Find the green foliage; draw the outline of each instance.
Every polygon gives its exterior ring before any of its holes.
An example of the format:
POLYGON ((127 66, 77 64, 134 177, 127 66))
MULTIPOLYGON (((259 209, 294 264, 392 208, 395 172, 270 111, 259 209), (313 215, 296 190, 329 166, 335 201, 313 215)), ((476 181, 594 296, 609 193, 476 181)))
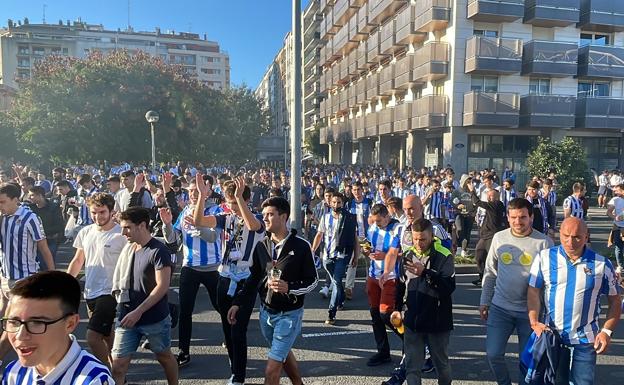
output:
POLYGON ((327 157, 328 151, 328 144, 320 144, 320 125, 315 125, 314 129, 306 132, 305 135, 304 143, 307 150, 314 155, 322 158, 327 157))
POLYGON ((587 166, 585 150, 580 144, 568 136, 559 142, 552 142, 546 139, 540 139, 538 146, 527 156, 527 167, 531 175, 536 175, 542 177, 548 177, 550 172, 555 172, 561 194, 565 195, 572 191, 572 185, 578 181, 587 182, 587 166))
POLYGON ((172 160, 231 161, 235 154, 240 156, 240 162, 253 157, 258 136, 265 128, 266 117, 249 89, 243 87, 220 91, 210 89, 191 76, 180 66, 169 65, 143 52, 131 54, 125 51, 116 51, 106 55, 97 52, 84 59, 56 56, 48 57, 36 66, 32 79, 21 84, 8 120, 15 130, 17 145, 34 158, 59 162, 88 162, 105 159, 112 161, 126 160, 139 161, 150 159, 150 127, 143 116, 149 109, 159 112, 160 120, 156 125, 156 148, 158 160, 172 160))

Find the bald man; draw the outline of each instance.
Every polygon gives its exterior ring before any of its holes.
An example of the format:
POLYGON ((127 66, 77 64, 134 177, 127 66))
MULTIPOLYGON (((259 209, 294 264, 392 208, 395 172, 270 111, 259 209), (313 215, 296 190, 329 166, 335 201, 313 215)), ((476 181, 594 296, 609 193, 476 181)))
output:
POLYGON ((615 270, 611 262, 586 246, 588 235, 586 224, 578 218, 570 217, 564 220, 560 228, 560 237, 561 245, 541 251, 535 258, 530 271, 528 295, 527 294, 530 326, 538 336, 548 330, 555 330, 560 336, 566 350, 557 371, 557 383, 572 383, 576 385, 593 384, 597 355, 606 352, 621 314, 621 301, 618 293, 615 270), (605 323, 601 328, 599 324, 600 304, 600 295, 608 295, 608 309, 605 323), (541 299, 544 301, 548 325, 539 320, 541 299))

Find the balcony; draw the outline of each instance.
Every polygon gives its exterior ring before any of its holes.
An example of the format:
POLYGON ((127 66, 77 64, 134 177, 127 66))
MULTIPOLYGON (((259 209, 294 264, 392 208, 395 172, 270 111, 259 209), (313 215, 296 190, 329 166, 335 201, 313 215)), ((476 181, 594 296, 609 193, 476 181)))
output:
POLYGON ((359 74, 359 71, 357 65, 357 50, 352 50, 349 54, 346 60, 347 60, 348 64, 348 71, 350 76, 355 76, 359 74))
POLYGON ((486 126, 509 127, 517 127, 519 123, 519 119, 520 99, 518 94, 514 93, 489 93, 474 91, 464 94, 464 103, 463 126, 486 126))
POLYGON ((336 93, 332 95, 331 95, 329 99, 331 106, 331 115, 333 116, 337 114, 339 110, 340 106, 340 102, 339 95, 340 94, 336 93))
POLYGON ((338 122, 332 126, 333 132, 333 142, 336 143, 351 141, 351 133, 349 125, 346 120, 343 122, 338 122))
POLYGON ((576 107, 576 127, 582 128, 601 129, 608 129, 621 130, 624 125, 624 99, 620 98, 606 97, 600 97, 590 98, 578 97, 576 107))
POLYGON ((450 0, 423 0, 418 3, 417 10, 421 12, 416 15, 415 22, 416 30, 420 32, 430 32, 445 29, 448 25, 450 18, 450 0))
POLYGON ((366 96, 367 83, 366 78, 360 78, 355 85, 356 89, 356 103, 357 105, 365 103, 367 99, 366 96))
POLYGON ((567 95, 526 95, 521 97, 520 102, 520 116, 519 125, 522 127, 539 127, 562 128, 570 128, 575 126, 576 97, 567 95))
POLYGON ((319 143, 322 144, 327 144, 328 142, 328 128, 326 127, 321 127, 319 131, 319 143))
POLYGON ((347 44, 349 43, 348 28, 342 28, 333 36, 333 52, 339 55, 343 55, 347 44))
POLYGON ((524 16, 524 0, 469 0, 467 7, 467 18, 474 21, 495 23, 510 22, 520 19, 524 16))
POLYGON ((578 76, 586 77, 605 78, 616 78, 620 79, 624 78, 624 47, 607 46, 589 45, 578 48, 578 76))
POLYGON ((369 0, 369 21, 374 24, 381 24, 390 17, 394 16, 397 11, 409 2, 406 0, 369 0))
POLYGON ((564 42, 542 41, 534 40, 526 43, 523 48, 522 63, 522 75, 529 75, 535 77, 563 77, 574 76, 577 74, 578 60, 578 46, 576 43, 564 42))
POLYGON ((416 129, 435 128, 446 127, 447 125, 446 121, 448 112, 448 100, 446 96, 442 95, 427 95, 412 102, 412 111, 411 128, 416 129))
POLYGON ((353 125, 355 129, 356 137, 356 139, 366 138, 366 122, 364 117, 363 116, 361 117, 357 117, 353 119, 353 125))
POLYGON ((357 12, 358 7, 354 4, 355 2, 351 0, 336 0, 335 4, 333 8, 334 18, 340 22, 345 23, 353 14, 357 12))
POLYGON ((379 75, 379 89, 380 95, 385 95, 387 96, 392 95, 395 89, 394 84, 395 66, 389 63, 387 63, 382 69, 379 75))
POLYGON ((381 52, 380 47, 380 38, 381 36, 380 31, 376 31, 369 36, 367 43, 368 55, 367 59, 369 64, 375 64, 379 62, 383 58, 386 56, 381 52))
POLYGON ((347 82, 350 80, 349 67, 348 58, 344 57, 339 63, 338 65, 340 73, 340 82, 343 83, 347 82))
POLYGON ((369 101, 377 98, 378 95, 380 95, 379 88, 379 74, 375 72, 375 73, 369 75, 366 79, 366 100, 369 101))
POLYGON ((320 103, 320 110, 319 114, 320 118, 324 118, 328 116, 328 114, 326 110, 326 100, 322 100, 320 103))
POLYGON ((350 41, 354 42, 358 42, 366 38, 368 34, 364 33, 361 33, 359 29, 358 19, 357 14, 355 14, 349 19, 348 23, 349 37, 350 41))
POLYGON ((428 42, 415 52, 413 60, 414 65, 412 79, 413 82, 422 83, 443 78, 448 75, 449 53, 449 47, 448 43, 440 42, 428 42))
POLYGON ((522 41, 519 39, 495 38, 480 36, 474 36, 466 41, 466 52, 465 73, 480 74, 513 74, 521 71, 522 63, 522 41))
POLYGON ((356 53, 357 67, 358 71, 363 71, 368 69, 369 67, 368 56, 368 51, 367 49, 368 43, 367 41, 363 41, 361 42, 360 42, 356 50, 357 54, 356 53))
POLYGON ((340 84, 341 83, 340 76, 340 70, 339 65, 333 65, 332 68, 332 87, 334 88, 340 84))
POLYGON ((394 123, 394 108, 386 107, 377 113, 378 115, 378 123, 379 129, 378 134, 380 135, 393 133, 394 123))
POLYGON ((346 88, 344 88, 338 93, 339 99, 339 107, 338 112, 340 113, 344 113, 349 110, 348 96, 348 92, 346 88))
POLYGON ((380 50, 382 54, 392 54, 397 51, 404 47, 404 45, 396 43, 395 26, 395 20, 389 20, 387 23, 381 26, 380 31, 381 37, 380 50))
POLYGON ((347 90, 348 103, 349 107, 353 107, 357 105, 357 93, 356 86, 354 83, 350 84, 347 90))
POLYGON ((328 10, 328 8, 332 6, 334 4, 334 0, 320 0, 319 7, 319 12, 324 13, 328 10))
POLYGON ((398 133, 407 132, 411 130, 412 114, 412 102, 405 102, 401 104, 394 107, 394 133, 398 133))
POLYGON ((377 136, 379 131, 378 118, 378 114, 375 112, 373 112, 368 114, 364 117, 365 121, 365 136, 369 137, 373 136, 377 136))
POLYGON ((624 31, 624 2, 616 0, 581 0, 580 13, 580 18, 579 27, 585 30, 590 30, 609 33, 616 32, 620 32, 624 31))
POLYGON ((413 83, 412 79, 413 57, 415 55, 408 54, 401 58, 396 61, 395 66, 395 89, 406 89, 410 87, 413 83))
POLYGON ((397 14, 395 21, 395 30, 396 28, 395 38, 396 44, 411 44, 424 41, 427 37, 426 32, 418 32, 415 24, 416 16, 416 6, 412 5, 409 5, 397 14))
POLYGON ((369 14, 368 10, 369 8, 369 3, 367 2, 358 9, 357 16, 359 33, 368 34, 376 27, 375 23, 371 22, 369 19, 369 14))
POLYGON ((579 12, 580 0, 525 0, 525 10, 523 22, 529 24, 540 27, 565 27, 579 22, 579 12))

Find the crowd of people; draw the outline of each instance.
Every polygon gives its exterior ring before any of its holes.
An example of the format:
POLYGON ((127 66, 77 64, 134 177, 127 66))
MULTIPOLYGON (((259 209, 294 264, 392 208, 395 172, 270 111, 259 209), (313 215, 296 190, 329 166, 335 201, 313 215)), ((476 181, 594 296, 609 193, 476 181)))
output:
POLYGON ((251 164, 243 166, 166 163, 154 170, 125 163, 103 164, 53 168, 51 180, 40 170, 15 164, 0 171, 0 303, 3 312, 0 360, 14 347, 19 361, 6 365, 3 384, 52 383, 61 379, 80 384, 123 384, 133 355, 142 343, 155 354, 170 385, 178 382, 178 369, 190 364, 194 305, 200 287, 205 286, 214 309, 219 313, 231 371, 228 384, 245 384, 247 365, 247 333, 258 296, 260 329, 268 344, 265 384, 278 384, 283 371, 295 385, 303 383, 292 347, 301 331, 305 296, 316 290, 328 300, 326 325, 335 325, 346 302, 354 297, 358 266, 366 266, 366 290, 376 352, 365 364, 373 367, 391 362, 389 329, 403 341, 403 359, 383 385, 420 384, 423 373, 435 371, 439 385, 453 382, 448 350, 453 328, 452 295, 455 289, 455 259, 474 256, 480 276, 472 283, 482 288, 478 312, 487 325, 485 354, 497 384, 512 384, 504 353, 512 332, 518 334, 521 372, 520 382, 593 384, 596 355, 605 352, 621 314, 620 277, 624 247, 624 184, 616 171, 596 175, 599 205, 614 222, 609 242, 614 246, 616 263, 590 249, 586 189, 581 180, 568 192, 559 190, 555 174, 534 177, 516 190, 514 170, 475 170, 456 176, 451 167, 396 170, 377 166, 318 165, 303 167, 301 178, 301 228, 292 228, 290 220, 290 177, 287 171, 251 164), (81 349, 71 334, 77 326, 80 289, 75 278, 83 274, 88 320, 86 339, 91 354, 81 349), (75 251, 66 273, 54 272, 60 244, 72 245, 75 251), (599 326, 600 296, 608 297, 606 321, 599 326), (175 269, 179 269, 178 301, 170 288, 175 269), (178 326, 177 354, 173 354, 170 333, 178 326), (73 365, 79 355, 86 365, 73 365), (54 351, 40 348, 53 343, 54 351), (558 206, 564 219, 558 224, 558 206))

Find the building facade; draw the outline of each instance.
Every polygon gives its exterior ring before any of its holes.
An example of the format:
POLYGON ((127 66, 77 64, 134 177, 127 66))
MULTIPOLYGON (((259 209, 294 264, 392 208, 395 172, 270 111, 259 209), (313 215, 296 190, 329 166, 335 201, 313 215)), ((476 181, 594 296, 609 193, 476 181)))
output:
POLYGON ((321 130, 321 142, 330 144, 330 162, 337 163, 387 164, 395 166, 451 166, 457 170, 510 167, 519 172, 523 171, 527 154, 542 136, 558 140, 570 135, 587 149, 589 166, 597 169, 614 168, 623 164, 621 147, 624 122, 624 1, 600 0, 335 0, 320 0, 319 12, 321 16, 320 91, 325 98, 320 104, 320 116, 326 127, 321 130))
POLYGON ((62 55, 82 58, 94 51, 106 52, 121 49, 131 52, 144 51, 169 63, 183 65, 185 69, 206 85, 214 89, 227 89, 230 84, 230 66, 228 54, 222 51, 218 43, 200 38, 199 34, 189 33, 161 32, 158 27, 154 32, 115 31, 105 30, 102 25, 93 25, 79 21, 54 24, 29 24, 26 18, 23 23, 16 24, 10 20, 7 29, 0 29, 0 83, 17 88, 17 79, 31 77, 35 62, 48 55, 62 55))
POLYGON ((6 85, 0 84, 0 112, 4 111, 8 111, 10 109, 13 98, 15 94, 16 90, 6 85))

